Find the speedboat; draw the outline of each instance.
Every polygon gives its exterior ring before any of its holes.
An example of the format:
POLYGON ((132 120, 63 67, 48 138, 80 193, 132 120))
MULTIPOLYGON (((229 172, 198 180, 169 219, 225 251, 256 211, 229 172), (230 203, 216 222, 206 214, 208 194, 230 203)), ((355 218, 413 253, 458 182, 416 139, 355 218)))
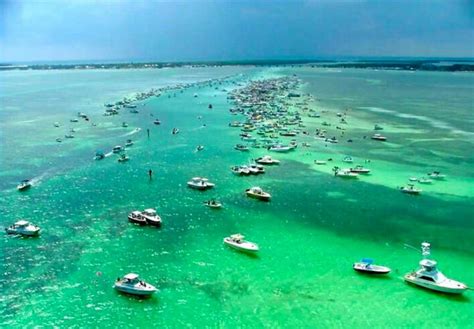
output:
POLYGON ((134 144, 132 140, 130 139, 128 139, 125 144, 125 147, 129 147, 133 145, 134 144))
POLYGON ((77 118, 73 118, 69 120, 71 121, 69 122, 76 123, 79 121, 77 118))
POLYGON ((407 184, 406 186, 400 188, 401 192, 409 194, 416 195, 420 194, 423 191, 420 189, 413 186, 415 185, 411 184, 407 184))
POLYGON ((269 165, 278 164, 281 162, 278 160, 274 159, 270 156, 269 155, 265 155, 265 156, 260 157, 255 160, 256 163, 263 165, 269 165))
POLYGON ((146 225, 147 223, 146 219, 145 219, 140 211, 132 211, 128 216, 128 220, 133 223, 136 224, 142 225, 146 225))
POLYGON ((315 160, 314 163, 318 165, 324 165, 328 162, 325 160, 315 160))
POLYGON ((205 190, 211 188, 215 186, 215 184, 209 182, 207 178, 198 177, 193 177, 189 182, 188 180, 187 185, 191 188, 201 190, 205 190))
POLYGON ((254 243, 247 241, 244 240, 244 236, 240 234, 234 234, 230 236, 223 239, 224 243, 225 244, 235 249, 246 252, 250 252, 254 253, 259 251, 259 246, 254 243))
POLYGON ((208 207, 214 209, 219 209, 223 206, 222 205, 219 201, 213 200, 207 200, 209 201, 205 201, 204 204, 208 207))
POLYGON ((387 139, 386 137, 381 135, 382 134, 374 134, 371 138, 371 139, 381 141, 386 141, 387 139))
POLYGON ((122 279, 118 278, 114 285, 114 288, 119 291, 125 293, 140 296, 149 296, 156 292, 157 288, 152 285, 140 280, 138 275, 133 273, 128 273, 130 274, 125 275, 122 279))
POLYGON ((35 236, 39 235, 41 229, 37 226, 32 224, 25 220, 18 220, 17 222, 10 226, 6 228, 5 229, 8 234, 15 234, 25 236, 35 236))
POLYGON ((55 122, 54 125, 54 127, 60 127, 60 123, 59 122, 55 122))
POLYGON ((145 209, 141 214, 143 219, 144 218, 145 219, 147 224, 154 226, 161 226, 162 221, 160 216, 157 214, 155 209, 149 208, 150 209, 145 209))
POLYGON ((56 142, 62 142, 62 139, 60 138, 56 138, 56 142))
POLYGON ((179 129, 177 128, 173 128, 172 133, 174 135, 179 133, 179 129))
POLYGON ((96 150, 96 153, 94 157, 95 160, 100 160, 105 158, 105 155, 103 151, 98 150, 97 152, 96 150))
POLYGON ((432 179, 421 177, 423 178, 420 178, 418 179, 418 183, 423 184, 432 184, 433 180, 432 179))
POLYGON ((383 130, 383 127, 379 126, 381 125, 375 124, 374 126, 374 130, 383 130))
POLYGON ((433 171, 433 172, 428 174, 428 175, 430 178, 438 180, 442 180, 446 178, 446 175, 442 174, 438 171, 433 171))
POLYGON ((249 149, 249 147, 241 144, 238 144, 233 147, 237 150, 242 151, 248 151, 249 149))
POLYGON ((383 266, 373 264, 373 260, 371 259, 364 258, 359 262, 357 262, 353 264, 353 268, 354 270, 362 273, 375 274, 388 274, 391 270, 390 268, 383 266))
POLYGON ((366 168, 362 167, 364 166, 358 165, 356 167, 352 168, 350 168, 350 171, 354 173, 363 174, 368 174, 370 173, 370 169, 366 168))
POLYGON ((120 155, 118 159, 118 162, 125 162, 129 160, 129 157, 125 154, 124 153, 120 155))
POLYGON ((334 168, 335 176, 345 178, 357 178, 359 174, 351 171, 350 169, 344 169, 334 168))
POLYGON ((20 184, 17 185, 17 189, 20 191, 23 191, 29 189, 32 185, 29 179, 26 179, 22 181, 21 180, 20 184))
POLYGON ((273 145, 268 147, 269 152, 270 151, 279 152, 286 152, 290 151, 294 149, 294 147, 279 145, 279 144, 277 145, 273 145))
POLYGON ((235 166, 231 167, 231 170, 234 174, 239 175, 249 175, 250 173, 250 171, 248 167, 246 166, 235 166))
POLYGON ((128 127, 128 124, 125 122, 123 122, 122 124, 122 128, 123 126, 124 128, 128 127))
POLYGON ((162 122, 158 119, 155 119, 153 123, 156 125, 160 125, 161 123, 162 122))
POLYGON ((430 244, 426 242, 422 242, 422 253, 423 259, 419 262, 420 268, 419 270, 409 273, 404 276, 405 281, 418 286, 429 289, 441 292, 455 294, 461 294, 468 289, 469 289, 466 284, 448 278, 436 268, 437 262, 428 258, 430 255, 430 244))
POLYGON ((269 193, 265 192, 259 187, 253 187, 245 190, 247 196, 253 198, 264 201, 269 201, 271 197, 271 196, 269 193))
POLYGON ((112 152, 115 153, 119 153, 123 151, 124 150, 122 146, 118 145, 114 147, 113 146, 112 152))
POLYGON ((265 170, 263 166, 258 164, 250 164, 248 167, 250 171, 251 174, 261 174, 265 173, 265 170))
POLYGON ((204 149, 204 146, 203 145, 199 145, 196 147, 196 151, 200 151, 204 149))
POLYGON ((348 156, 344 157, 342 161, 347 163, 351 163, 353 162, 353 158, 351 156, 348 156))
POLYGON ((70 133, 71 134, 67 134, 63 137, 70 139, 76 137, 74 135, 70 133))

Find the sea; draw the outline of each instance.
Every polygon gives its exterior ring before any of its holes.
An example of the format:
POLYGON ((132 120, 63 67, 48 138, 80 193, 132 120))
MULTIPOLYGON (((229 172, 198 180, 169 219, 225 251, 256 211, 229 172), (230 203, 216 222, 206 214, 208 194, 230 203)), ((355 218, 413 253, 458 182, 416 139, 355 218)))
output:
MULTIPOLYGON (((445 295, 406 284, 402 276, 418 268, 421 258, 420 243, 431 242, 431 255, 445 275, 474 288, 474 77, 473 73, 318 68, 304 65, 272 67, 259 66, 185 67, 161 69, 0 71, 0 328, 437 328, 472 328, 474 324, 474 291, 468 290, 462 295, 445 295), (304 129, 312 133, 295 137, 301 145, 290 153, 270 153, 282 163, 266 168, 265 175, 238 177, 230 171, 231 166, 246 164, 270 151, 252 147, 247 153, 233 149, 240 142, 239 128, 228 127, 229 122, 246 118, 228 112, 234 106, 228 92, 247 86, 251 81, 289 77, 299 79, 298 93, 313 98, 307 106, 322 116, 314 119, 303 113, 304 129), (143 299, 121 294, 112 288, 116 279, 133 272, 160 290, 151 298, 143 299), (135 102, 137 114, 123 108, 117 116, 104 116, 105 105, 153 88, 162 90, 160 95, 135 102), (127 221, 128 212, 154 207, 163 220, 163 227, 137 226, 127 221), (38 238, 23 238, 5 234, 4 229, 22 217, 42 228, 38 238), (238 232, 261 247, 256 256, 238 252, 223 244, 223 238, 238 232), (355 273, 353 263, 367 257, 392 269, 388 276, 371 276, 355 273), (418 186, 424 191, 418 196, 403 194, 399 188, 434 171, 442 172, 447 178, 418 186), (358 164, 371 168, 371 173, 352 180, 334 176, 333 166, 345 167, 358 164), (188 188, 186 182, 194 176, 207 177, 216 187, 204 192, 188 188), (269 203, 245 197, 245 189, 258 185, 273 195, 269 203), (128 138, 135 144, 127 148, 128 162, 120 163, 111 151, 115 145, 123 145, 128 138), (324 121, 324 128, 340 142, 330 144, 313 136, 324 121), (386 142, 371 141, 375 123, 382 127, 386 142), (31 179, 33 187, 21 193, 15 188, 22 179, 31 179), (216 198, 223 203, 223 209, 209 209, 202 202, 216 198), (70 122, 80 111, 88 115, 91 121, 70 122), (94 160, 96 150, 103 150, 107 158, 94 160), (347 124, 341 125, 337 113, 344 112, 347 124), (342 162, 347 155, 354 159, 353 165, 342 162), (315 165, 314 160, 329 160, 326 165, 315 165), (74 138, 63 138, 73 129, 74 138)), ((290 100, 298 109, 298 98, 290 100)))

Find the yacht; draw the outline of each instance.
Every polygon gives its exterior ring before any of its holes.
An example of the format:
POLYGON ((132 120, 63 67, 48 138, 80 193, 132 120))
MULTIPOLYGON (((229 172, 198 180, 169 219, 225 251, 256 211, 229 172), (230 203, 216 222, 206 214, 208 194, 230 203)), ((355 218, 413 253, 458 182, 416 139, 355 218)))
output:
POLYGON ((188 180, 187 185, 191 188, 201 190, 205 190, 211 188, 215 186, 215 184, 209 182, 207 178, 198 177, 193 177, 189 182, 188 180))
POLYGON ((118 278, 114 285, 114 288, 119 291, 125 293, 140 296, 149 296, 156 292, 157 288, 152 285, 140 280, 138 275, 133 273, 129 273, 122 278, 118 278))
POLYGON ((128 220, 132 223, 142 225, 146 225, 147 223, 146 219, 143 217, 141 212, 139 211, 132 211, 128 216, 128 220))
POLYGON ((144 218, 145 219, 147 224, 158 227, 161 226, 162 221, 160 216, 157 214, 155 209, 149 208, 150 209, 145 209, 141 214, 143 219, 144 218))
POLYGON ((406 282, 425 288, 441 292, 455 294, 461 294, 468 289, 469 289, 466 284, 447 278, 442 272, 437 269, 437 262, 428 258, 430 255, 430 244, 424 241, 421 246, 423 259, 419 262, 420 268, 416 271, 406 274, 404 278, 406 282))
POLYGON ((446 175, 442 174, 438 171, 433 171, 433 172, 428 174, 428 175, 430 178, 438 180, 442 180, 446 178, 446 175))
POLYGON ((386 141, 387 139, 386 137, 380 134, 374 134, 371 138, 371 139, 381 141, 386 141))
POLYGON ((265 192, 259 187, 253 187, 245 190, 247 196, 253 198, 264 201, 269 201, 271 197, 271 196, 269 193, 265 192))
POLYGON ((17 222, 10 226, 5 229, 8 234, 15 234, 25 236, 38 236, 40 232, 40 228, 39 227, 32 224, 25 220, 18 220, 17 222))
POLYGON ((407 184, 406 186, 400 188, 401 192, 404 193, 415 195, 417 195, 421 193, 423 191, 420 189, 413 186, 415 185, 411 184, 407 184))
POLYGON ((244 240, 244 236, 240 234, 234 234, 230 236, 223 239, 224 243, 225 244, 233 248, 241 251, 250 252, 254 253, 259 251, 259 246, 254 243, 247 241, 244 240))
POLYGON ((22 181, 17 185, 17 189, 20 191, 23 191, 29 189, 32 185, 30 180, 28 179, 26 179, 22 181))
POLYGON ((358 262, 354 263, 352 268, 356 271, 364 273, 373 274, 387 274, 392 270, 389 268, 384 266, 378 265, 373 264, 373 260, 371 259, 365 258, 358 262))
POLYGON ((364 167, 360 165, 358 165, 353 168, 350 168, 350 171, 354 173, 363 174, 368 174, 370 173, 370 169, 364 167))
POLYGON ((255 160, 256 163, 263 165, 269 165, 278 164, 281 162, 278 160, 274 159, 270 156, 269 155, 265 155, 265 156, 260 157, 255 160))

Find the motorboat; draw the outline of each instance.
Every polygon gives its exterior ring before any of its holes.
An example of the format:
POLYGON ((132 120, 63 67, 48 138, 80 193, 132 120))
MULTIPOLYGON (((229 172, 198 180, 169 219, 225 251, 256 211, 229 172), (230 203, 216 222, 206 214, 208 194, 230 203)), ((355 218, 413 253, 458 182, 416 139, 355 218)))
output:
POLYGON ((118 145, 114 147, 113 146, 112 152, 115 153, 119 153, 123 151, 124 150, 122 146, 118 145))
POLYGON ((118 159, 118 162, 125 162, 129 160, 129 157, 124 153, 120 155, 118 159))
POLYGON ((160 125, 161 123, 162 122, 158 119, 155 119, 153 123, 156 125, 160 125))
POLYGON ((345 157, 344 157, 342 161, 348 163, 353 163, 353 158, 351 156, 347 156, 345 157))
POLYGON ((177 128, 173 128, 172 133, 174 135, 179 133, 179 129, 177 128))
POLYGON ((105 158, 105 155, 103 151, 99 150, 97 150, 94 157, 95 160, 100 160, 105 158))
POLYGON ((422 191, 421 189, 417 188, 412 184, 408 184, 405 186, 400 188, 401 192, 404 193, 415 195, 417 195, 421 193, 422 191))
POLYGON ((363 174, 369 174, 371 170, 360 165, 358 165, 353 168, 350 168, 350 171, 354 173, 363 174))
POLYGON ((54 122, 54 127, 60 127, 60 123, 58 122, 54 122))
POLYGON ((34 225, 29 222, 25 220, 18 220, 17 222, 10 226, 4 229, 9 234, 15 234, 25 236, 38 236, 41 230, 38 226, 34 225))
POLYGON ((418 181, 418 183, 423 184, 432 184, 433 182, 433 180, 432 179, 421 177, 423 178, 419 178, 418 181))
POLYGON ((371 139, 379 141, 386 141, 387 139, 386 137, 380 134, 374 134, 371 138, 371 139))
POLYGON ((122 128, 123 126, 124 128, 128 127, 128 124, 125 122, 123 122, 122 124, 122 128))
POLYGON ((264 174, 265 172, 265 167, 264 169, 263 165, 257 164, 250 164, 248 167, 250 171, 251 174, 264 174))
POLYGON ((204 204, 208 207, 214 209, 218 209, 222 208, 222 204, 218 201, 213 199, 211 200, 205 201, 204 204))
POLYGON ((64 137, 68 139, 71 139, 75 137, 73 134, 66 134, 64 137))
POLYGON ((446 175, 442 174, 438 171, 433 171, 433 172, 428 174, 428 175, 431 179, 440 180, 444 180, 446 177, 446 175))
POLYGON ((60 138, 56 138, 56 142, 62 142, 62 139, 60 138))
POLYGON ((128 220, 132 223, 142 225, 146 225, 147 223, 146 219, 145 219, 140 211, 132 211, 128 216, 128 220))
POLYGON ((277 145, 273 145, 268 147, 269 152, 270 151, 279 152, 286 152, 290 151, 294 149, 294 147, 289 146, 285 146, 278 144, 277 145))
POLYGON ((442 272, 437 269, 437 262, 429 258, 430 254, 430 244, 427 242, 423 242, 421 246, 423 259, 419 262, 420 268, 416 271, 409 273, 404 276, 405 281, 412 284, 428 289, 451 294, 460 294, 469 289, 466 284, 447 278, 442 272))
POLYGON ((224 243, 225 244, 231 247, 240 251, 249 252, 254 253, 259 251, 259 248, 257 244, 247 241, 244 240, 244 236, 240 234, 234 234, 230 236, 223 239, 224 243))
POLYGON ((273 159, 270 155, 267 155, 260 157, 255 160, 256 163, 263 165, 268 165, 279 164, 280 162, 279 160, 275 159, 273 159))
POLYGON ((198 177, 194 177, 189 181, 187 183, 188 187, 199 190, 204 190, 209 189, 215 186, 215 184, 209 182, 207 178, 198 177))
POLYGON ((271 197, 272 196, 268 193, 264 191, 259 187, 253 187, 245 190, 247 196, 253 198, 264 201, 269 201, 271 197))
POLYGON ((69 120, 71 121, 69 122, 76 123, 79 121, 77 118, 73 118, 69 120))
POLYGON ((199 145, 196 147, 196 151, 200 151, 204 149, 204 146, 203 145, 199 145))
POLYGON ((318 165, 324 165, 328 162, 325 160, 314 160, 314 163, 318 165))
POLYGON ((161 217, 157 214, 155 209, 149 208, 150 209, 145 209, 141 214, 144 219, 145 219, 147 224, 158 227, 161 226, 162 221, 161 217))
POLYGON ((138 275, 133 273, 129 273, 122 278, 118 278, 113 287, 117 290, 123 293, 140 296, 149 296, 156 292, 157 288, 152 285, 140 280, 138 275))
POLYGON ((371 259, 365 258, 358 262, 357 262, 353 264, 353 269, 358 272, 372 274, 388 274, 391 270, 391 269, 385 266, 377 265, 373 264, 373 260, 371 259))
POLYGON ((22 180, 17 186, 17 188, 19 191, 23 191, 29 189, 32 185, 30 180, 28 179, 24 179, 26 180, 22 180))
POLYGON ((335 167, 333 170, 335 174, 334 175, 338 177, 347 178, 357 178, 359 174, 351 171, 351 169, 342 169, 335 167))
POLYGON ((233 147, 237 150, 242 151, 248 151, 249 149, 249 147, 241 144, 238 144, 233 147))
POLYGON ((379 130, 377 131, 383 130, 383 127, 379 126, 381 125, 375 124, 374 126, 374 130, 379 130))
POLYGON ((235 166, 231 167, 231 170, 234 174, 239 175, 249 175, 250 173, 250 171, 248 167, 246 166, 235 166))
POLYGON ((134 143, 133 142, 131 139, 128 139, 125 144, 125 147, 128 147, 133 146, 134 143))

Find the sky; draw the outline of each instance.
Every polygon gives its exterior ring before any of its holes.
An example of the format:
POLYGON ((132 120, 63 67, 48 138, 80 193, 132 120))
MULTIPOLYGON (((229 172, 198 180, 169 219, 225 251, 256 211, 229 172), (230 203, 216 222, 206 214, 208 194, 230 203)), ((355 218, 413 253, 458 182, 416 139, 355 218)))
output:
POLYGON ((288 0, 284 1, 240 0, 190 0, 186 1, 130 0, 0 0, 0 61, 5 62, 97 60, 112 61, 116 60, 139 61, 199 61, 277 59, 309 59, 331 57, 390 56, 403 57, 474 57, 474 0, 423 0, 374 1, 338 0, 288 0))

